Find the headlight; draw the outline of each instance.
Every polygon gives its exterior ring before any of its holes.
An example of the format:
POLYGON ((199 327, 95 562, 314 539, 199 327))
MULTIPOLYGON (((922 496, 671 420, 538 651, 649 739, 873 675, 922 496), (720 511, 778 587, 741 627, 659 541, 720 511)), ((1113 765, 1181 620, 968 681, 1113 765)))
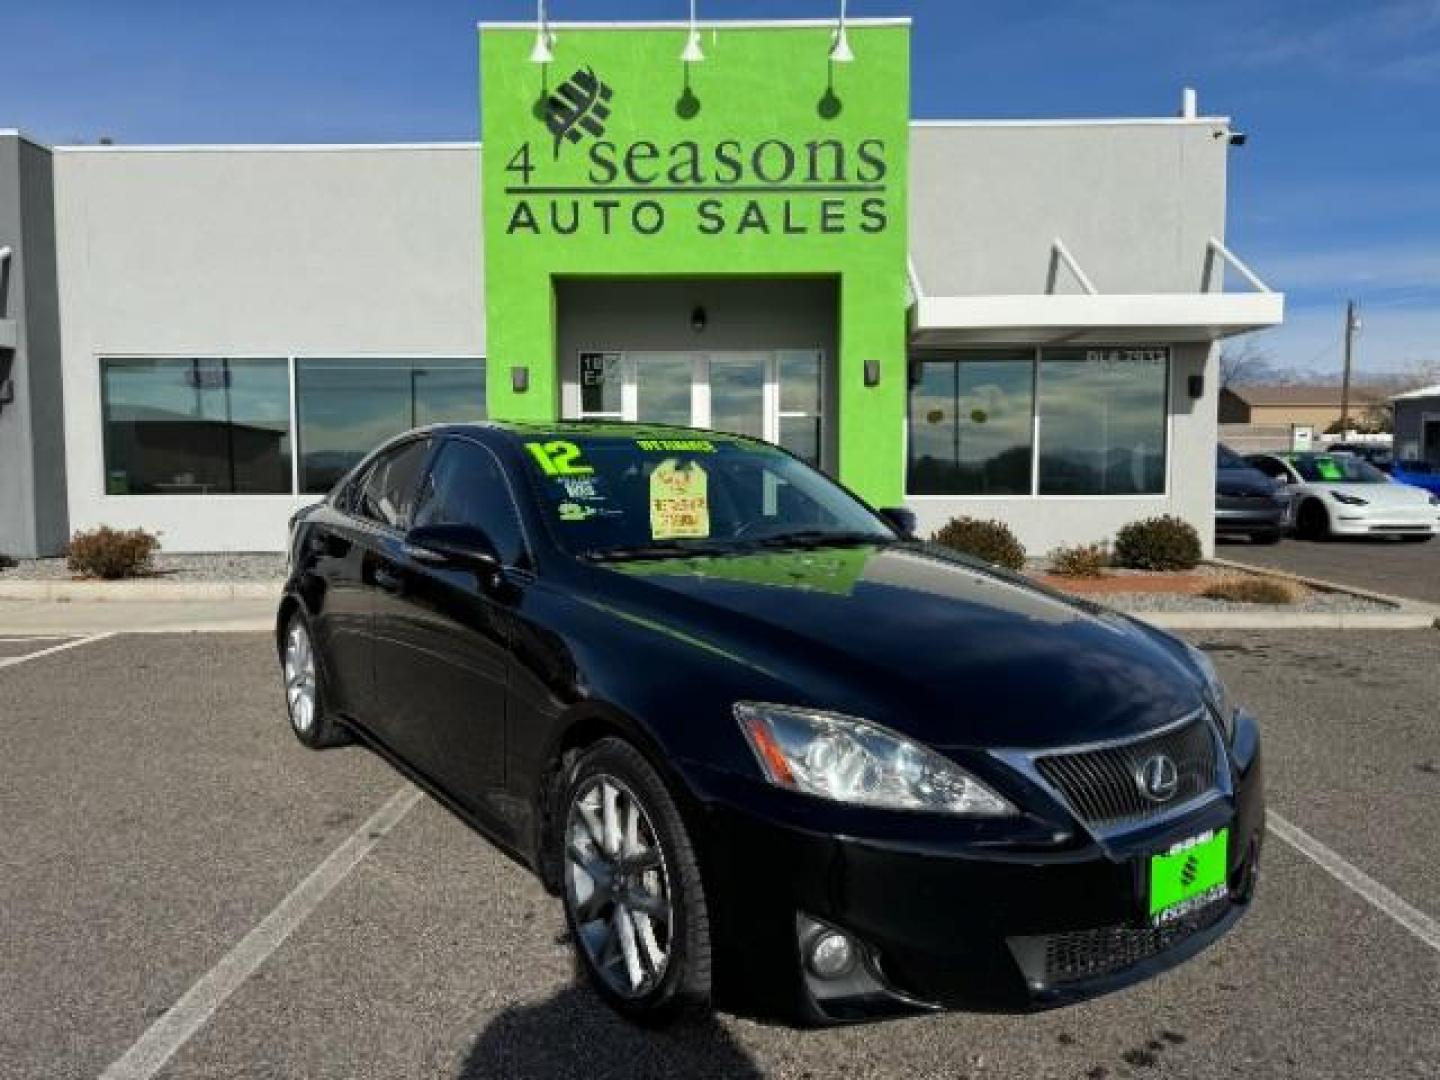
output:
POLYGON ((1368 505, 1368 500, 1348 493, 1331 489, 1329 493, 1333 499, 1345 505, 1358 506, 1368 505))
POLYGON ((1016 814, 1014 806, 944 757, 882 727, 856 719, 820 711, 740 701, 733 711, 768 781, 777 786, 844 803, 868 806, 990 817, 1016 814))
POLYGON ((1202 691, 1207 703, 1220 722, 1227 742, 1233 737, 1236 707, 1224 683, 1209 657, 1202 651, 1187 644, 1186 648, 1192 662, 1202 679, 1203 685, 1202 691))

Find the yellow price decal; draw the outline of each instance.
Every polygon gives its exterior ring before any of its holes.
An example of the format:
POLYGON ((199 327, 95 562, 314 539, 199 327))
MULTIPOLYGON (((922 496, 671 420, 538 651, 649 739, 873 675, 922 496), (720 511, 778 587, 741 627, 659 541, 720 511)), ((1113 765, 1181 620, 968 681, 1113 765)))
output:
POLYGON ((525 445, 546 475, 554 477, 588 475, 593 474, 593 468, 581 462, 581 450, 575 443, 562 440, 555 440, 547 442, 529 442, 525 445))

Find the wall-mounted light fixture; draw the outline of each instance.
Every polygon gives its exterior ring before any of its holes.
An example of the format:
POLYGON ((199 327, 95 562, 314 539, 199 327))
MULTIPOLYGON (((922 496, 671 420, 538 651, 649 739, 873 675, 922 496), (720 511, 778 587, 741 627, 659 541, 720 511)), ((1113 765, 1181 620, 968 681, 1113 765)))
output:
POLYGON ((527 365, 511 366, 511 375, 512 391, 516 393, 524 393, 528 391, 529 385, 529 370, 527 365))
POLYGON ((696 0, 690 0, 689 11, 689 30, 686 43, 680 58, 685 63, 694 63, 704 61, 705 57, 701 43, 701 37, 697 23, 696 0))
POLYGON ((545 4, 545 0, 537 0, 537 29, 535 41, 529 58, 531 62, 542 64, 548 64, 553 61, 552 47, 556 39, 549 29, 545 4))
POLYGON ((849 63, 855 59, 853 52, 848 41, 846 22, 846 0, 840 0, 840 9, 838 25, 829 56, 830 61, 837 63, 849 63))
POLYGON ((868 359, 864 361, 864 383, 866 387, 874 387, 879 385, 881 378, 881 366, 879 360, 875 359, 868 359))
POLYGON ((691 314, 690 324, 693 331, 698 334, 705 330, 708 322, 708 316, 706 310, 703 306, 696 306, 693 310, 691 314))
POLYGON ((1205 390, 1205 379, 1203 374, 1197 374, 1188 376, 1188 392, 1191 399, 1196 400, 1203 398, 1205 390))

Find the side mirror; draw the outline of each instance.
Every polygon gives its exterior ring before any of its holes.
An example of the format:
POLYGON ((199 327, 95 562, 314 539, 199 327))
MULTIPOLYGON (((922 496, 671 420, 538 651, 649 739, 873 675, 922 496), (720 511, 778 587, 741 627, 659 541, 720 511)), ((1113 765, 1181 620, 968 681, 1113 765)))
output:
POLYGON ((878 511, 879 515, 891 525, 905 538, 909 539, 914 537, 917 526, 917 518, 914 512, 907 508, 901 507, 883 508, 878 511))
POLYGON ((484 530, 474 526, 456 524, 421 525, 410 530, 405 539, 405 550, 407 555, 419 562, 437 566, 465 567, 481 573, 494 575, 499 572, 502 564, 496 548, 484 530))

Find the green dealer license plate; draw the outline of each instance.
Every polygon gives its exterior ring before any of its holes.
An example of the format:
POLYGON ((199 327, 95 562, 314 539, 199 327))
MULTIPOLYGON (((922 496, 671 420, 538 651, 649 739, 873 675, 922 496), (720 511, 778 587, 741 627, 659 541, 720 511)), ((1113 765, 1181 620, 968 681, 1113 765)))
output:
POLYGON ((1161 925, 1178 919, 1225 895, 1228 840, 1228 828, 1215 832, 1207 832, 1174 845, 1166 852, 1151 856, 1149 866, 1149 915, 1152 925, 1161 925))

